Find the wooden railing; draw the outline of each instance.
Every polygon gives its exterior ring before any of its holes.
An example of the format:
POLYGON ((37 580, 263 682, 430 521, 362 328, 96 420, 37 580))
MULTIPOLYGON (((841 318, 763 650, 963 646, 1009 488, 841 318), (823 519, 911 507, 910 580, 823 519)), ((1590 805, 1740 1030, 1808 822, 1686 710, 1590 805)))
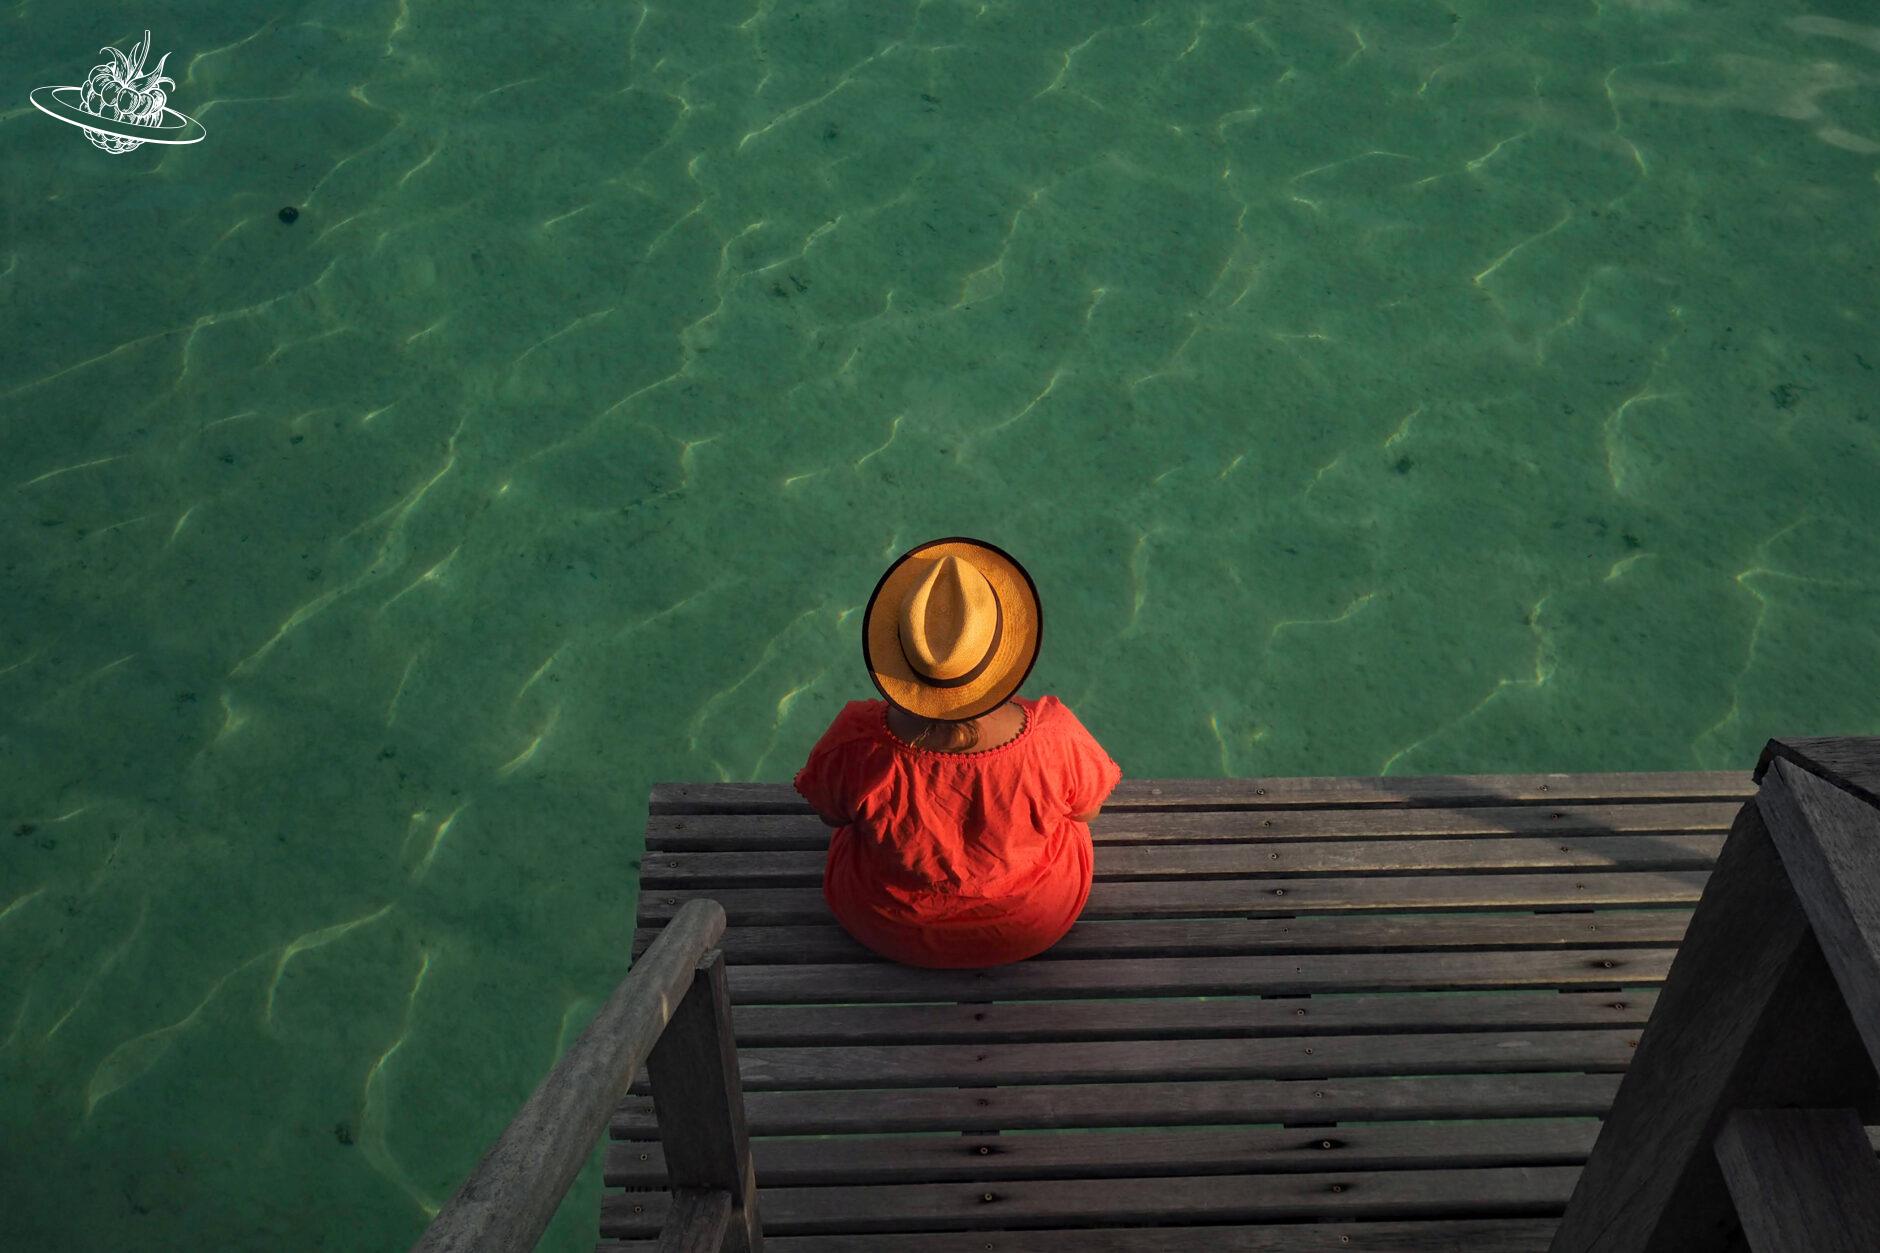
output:
POLYGON ((1880 1089, 1880 737, 1769 740, 1755 772, 1761 790, 1738 813, 1555 1236, 1550 1253, 1704 1253, 1748 1247, 1758 1253, 1869 1253, 1880 1248, 1880 1165, 1862 1123, 1873 1118, 1880 1089))
POLYGON ((725 914, 716 902, 700 898, 679 910, 428 1227, 411 1253, 513 1253, 533 1249, 643 1063, 647 1069, 674 1199, 659 1249, 761 1253, 762 1239, 721 950, 713 947, 725 931, 725 914))

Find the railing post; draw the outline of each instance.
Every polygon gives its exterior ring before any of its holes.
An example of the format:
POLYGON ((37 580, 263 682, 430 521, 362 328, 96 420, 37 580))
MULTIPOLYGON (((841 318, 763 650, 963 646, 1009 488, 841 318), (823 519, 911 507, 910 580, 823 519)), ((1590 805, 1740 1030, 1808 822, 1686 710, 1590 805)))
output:
POLYGON ((1880 773, 1880 739, 1826 741, 1839 748, 1834 776, 1822 775, 1808 765, 1768 755, 1757 800, 1805 912, 1872 1059, 1880 1066, 1880 803, 1865 784, 1868 771, 1880 773), (1860 754, 1852 746, 1865 743, 1867 771, 1856 767, 1860 754))
POLYGON ((708 898, 684 904, 555 1065, 414 1244, 411 1253, 514 1253, 533 1249, 642 1065, 669 1031, 670 1006, 696 984, 699 954, 711 952, 726 928, 723 907, 708 898))
MULTIPOLYGON (((647 1070, 671 1189, 716 1191, 729 1195, 729 1226, 722 1246, 726 1253, 762 1253, 762 1240, 755 1175, 750 1155, 722 949, 712 949, 698 961, 695 977, 647 1059, 647 1070)), ((670 1220, 661 1247, 681 1236, 670 1220)), ((675 1206, 673 1217, 692 1212, 691 1206, 675 1206)))
POLYGON ((1872 783, 1880 780, 1880 740, 1771 741, 1756 774, 1763 787, 1737 816, 1549 1250, 1553 1253, 1713 1253, 1731 1246, 1739 1221, 1716 1151, 1717 1134, 1738 1107, 1872 1107, 1878 1079, 1869 1046, 1880 1040, 1880 826, 1872 783))

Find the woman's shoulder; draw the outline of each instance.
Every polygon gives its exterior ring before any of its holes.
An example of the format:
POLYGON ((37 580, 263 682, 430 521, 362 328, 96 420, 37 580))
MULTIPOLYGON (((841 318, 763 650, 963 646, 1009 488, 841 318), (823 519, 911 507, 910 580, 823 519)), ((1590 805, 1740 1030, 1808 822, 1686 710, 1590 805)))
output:
POLYGON ((1046 694, 1038 698, 1034 704, 1037 711, 1062 726, 1081 729, 1082 723, 1068 705, 1054 695, 1046 694))
POLYGON ((1102 748, 1095 736, 1069 707, 1054 697, 1043 697, 1040 701, 1051 701, 1051 708, 1047 719, 1056 727, 1056 738, 1060 744, 1102 748))
POLYGON ((1056 696, 1047 693, 1024 703, 1029 717, 1032 723, 1038 725, 1059 722, 1068 710, 1056 696))
POLYGON ((888 703, 884 700, 854 700, 847 702, 837 716, 836 723, 845 727, 853 737, 867 737, 879 728, 884 728, 888 703))

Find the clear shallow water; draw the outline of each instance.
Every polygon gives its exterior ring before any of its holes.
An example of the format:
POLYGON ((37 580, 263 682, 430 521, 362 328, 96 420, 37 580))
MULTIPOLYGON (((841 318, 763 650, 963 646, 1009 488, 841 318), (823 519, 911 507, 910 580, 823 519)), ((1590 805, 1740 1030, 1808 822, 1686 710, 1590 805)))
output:
MULTIPOLYGON (((0 205, 0 1204, 23 1247, 395 1248, 407 1246, 625 970, 647 788, 656 779, 786 780, 843 700, 874 695, 859 664, 859 613, 888 560, 935 535, 980 534, 1028 565, 1046 604, 1046 648, 1024 692, 1060 694, 1132 777, 1747 768, 1768 735, 1880 732, 1874 303, 1880 32, 1856 6, 1225 4, 750 4, 471 7, 392 0, 285 8, 14 4, 0 16, 7 168, 0 205), (72 83, 147 27, 203 143, 110 157, 26 103, 29 86, 72 83)), ((590 1165, 542 1248, 587 1247, 600 1185, 590 1165)))

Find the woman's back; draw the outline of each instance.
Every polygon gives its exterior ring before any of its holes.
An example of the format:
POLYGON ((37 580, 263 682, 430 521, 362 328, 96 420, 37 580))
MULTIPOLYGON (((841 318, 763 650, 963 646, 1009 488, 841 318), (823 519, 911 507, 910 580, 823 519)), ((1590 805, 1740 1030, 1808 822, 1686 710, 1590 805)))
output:
POLYGON ((846 704, 796 777, 796 788, 836 829, 825 865, 824 892, 834 914, 857 940, 895 960, 926 966, 972 967, 1005 964, 1050 947, 1074 921, 1089 896, 1092 854, 1085 816, 1096 811, 1122 773, 1070 710, 1050 695, 1031 701, 1013 697, 1017 723, 997 721, 978 749, 954 752, 918 748, 896 731, 897 711, 882 700, 846 704))

